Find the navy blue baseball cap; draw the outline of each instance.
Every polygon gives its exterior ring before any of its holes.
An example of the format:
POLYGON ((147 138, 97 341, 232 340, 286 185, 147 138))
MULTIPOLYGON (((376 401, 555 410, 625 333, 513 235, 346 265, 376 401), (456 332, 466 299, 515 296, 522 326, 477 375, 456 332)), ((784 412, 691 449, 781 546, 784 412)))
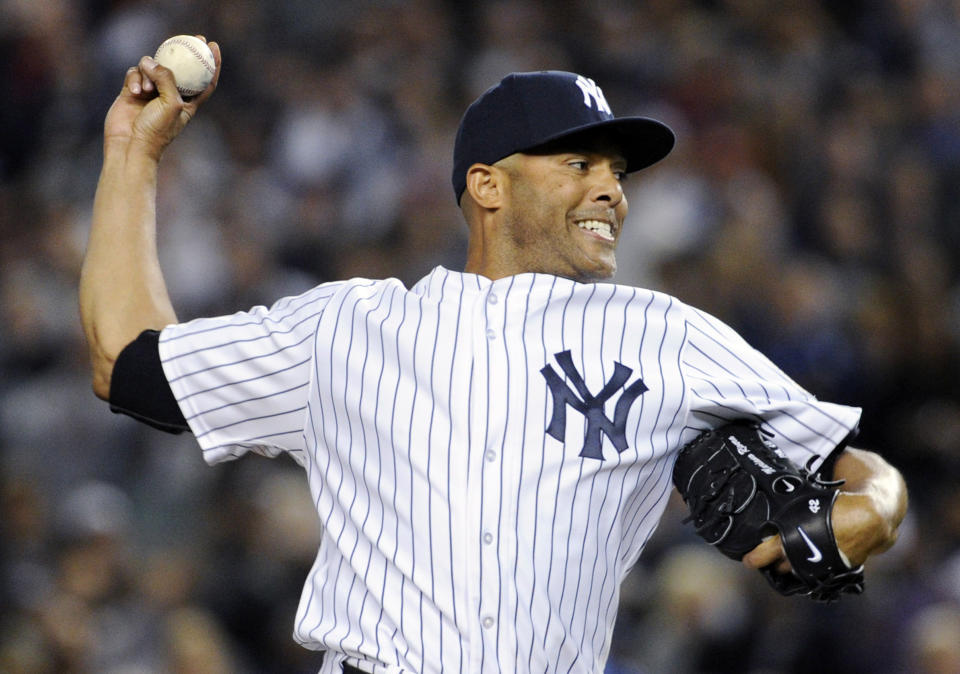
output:
POLYGON ((672 150, 675 140, 673 132, 664 123, 644 117, 627 117, 615 118, 600 88, 590 79, 574 73, 561 71, 539 71, 509 74, 470 105, 462 117, 455 142, 452 181, 458 204, 466 187, 466 172, 473 163, 492 164, 514 153, 531 151, 550 142, 585 132, 602 131, 610 136, 627 161, 627 173, 648 167, 666 156, 672 150))

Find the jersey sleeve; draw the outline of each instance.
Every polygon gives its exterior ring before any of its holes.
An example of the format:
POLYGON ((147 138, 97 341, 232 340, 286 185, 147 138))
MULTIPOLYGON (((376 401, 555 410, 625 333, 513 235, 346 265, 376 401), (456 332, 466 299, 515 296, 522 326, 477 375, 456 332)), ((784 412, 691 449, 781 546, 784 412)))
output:
POLYGON ((337 284, 325 284, 302 295, 281 300, 269 308, 261 307, 227 316, 199 319, 165 328, 161 333, 159 343, 160 360, 174 396, 199 443, 208 464, 239 457, 249 451, 271 457, 287 451, 299 464, 303 462, 304 441, 303 436, 309 388, 312 380, 315 335, 319 318, 337 290, 337 284))
POLYGON ((753 419, 775 435, 773 440, 797 465, 804 466, 813 457, 818 457, 813 463, 814 469, 839 446, 855 433, 861 416, 860 408, 820 401, 794 381, 764 355, 752 347, 730 327, 709 314, 687 306, 687 339, 682 355, 682 367, 690 403, 688 425, 697 429, 714 428, 734 419, 753 419))

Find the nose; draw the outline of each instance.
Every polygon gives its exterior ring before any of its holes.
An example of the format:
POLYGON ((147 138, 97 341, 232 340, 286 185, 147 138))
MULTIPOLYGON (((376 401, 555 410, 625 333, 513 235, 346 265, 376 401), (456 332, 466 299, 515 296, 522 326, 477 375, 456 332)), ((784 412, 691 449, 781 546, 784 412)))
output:
POLYGON ((592 192, 591 197, 593 201, 601 203, 610 208, 614 208, 620 204, 624 198, 623 190, 621 182, 618 176, 619 170, 616 170, 608 165, 602 168, 598 168, 596 181, 592 188, 592 192))

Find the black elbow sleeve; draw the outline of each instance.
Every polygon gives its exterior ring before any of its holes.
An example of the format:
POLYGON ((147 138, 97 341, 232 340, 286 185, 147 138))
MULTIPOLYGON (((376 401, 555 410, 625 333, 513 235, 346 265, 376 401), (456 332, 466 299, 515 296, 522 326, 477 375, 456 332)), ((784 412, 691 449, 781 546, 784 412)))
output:
POLYGON ((146 330, 122 350, 114 365, 111 381, 109 401, 111 410, 116 413, 122 413, 160 430, 176 434, 190 430, 163 371, 159 353, 159 332, 155 330, 146 330))

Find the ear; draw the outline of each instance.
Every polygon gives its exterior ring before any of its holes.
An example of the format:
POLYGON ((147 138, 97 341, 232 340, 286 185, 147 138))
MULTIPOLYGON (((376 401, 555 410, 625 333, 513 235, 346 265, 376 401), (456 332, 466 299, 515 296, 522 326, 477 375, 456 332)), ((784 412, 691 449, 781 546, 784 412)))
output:
POLYGON ((468 169, 466 177, 466 189, 473 200, 481 207, 487 209, 497 209, 502 205, 505 194, 505 185, 507 178, 506 173, 497 167, 479 163, 475 163, 468 169))

